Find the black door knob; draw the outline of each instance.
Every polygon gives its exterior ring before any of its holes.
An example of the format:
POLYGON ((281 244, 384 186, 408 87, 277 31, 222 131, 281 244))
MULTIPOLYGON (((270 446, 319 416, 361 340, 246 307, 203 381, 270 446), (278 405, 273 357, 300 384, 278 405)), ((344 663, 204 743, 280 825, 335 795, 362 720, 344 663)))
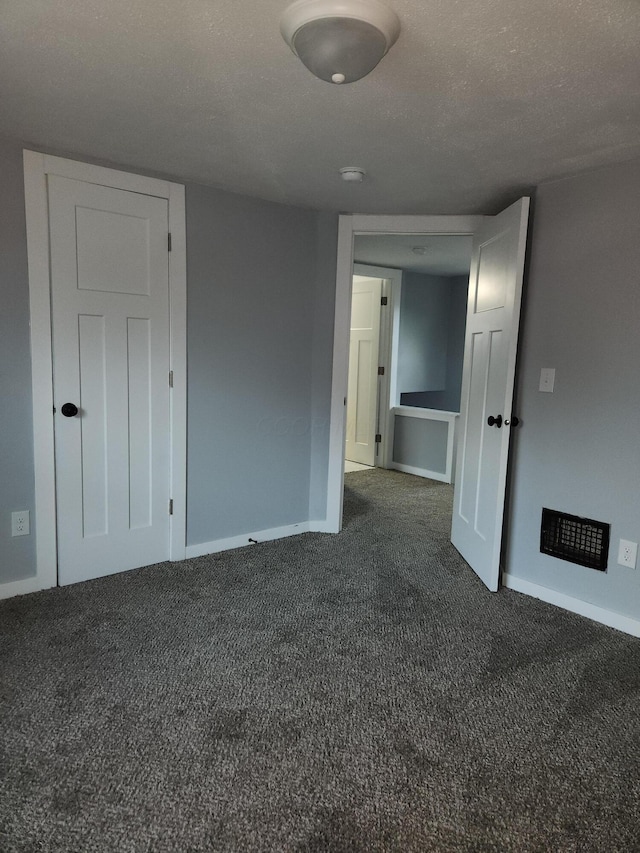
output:
POLYGON ((506 427, 507 426, 517 427, 518 426, 520 422, 518 417, 514 416, 513 415, 511 419, 505 419, 504 423, 506 427))
POLYGON ((502 416, 498 415, 497 417, 489 416, 487 422, 489 426, 495 426, 500 429, 502 425, 502 416))
POLYGON ((78 413, 78 408, 72 403, 64 403, 61 408, 61 413, 66 417, 75 417, 78 413))

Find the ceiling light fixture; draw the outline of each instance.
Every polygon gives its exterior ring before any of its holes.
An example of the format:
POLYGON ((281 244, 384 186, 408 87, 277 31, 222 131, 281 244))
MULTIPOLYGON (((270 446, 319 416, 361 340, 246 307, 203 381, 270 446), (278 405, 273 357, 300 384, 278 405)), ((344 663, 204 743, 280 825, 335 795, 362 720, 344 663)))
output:
POLYGON ((342 167, 339 171, 343 181, 350 182, 362 182, 366 174, 366 173, 361 167, 342 167))
POLYGON ((396 14, 379 0, 297 0, 283 12, 281 20, 281 35, 305 66, 317 77, 325 81, 337 84, 353 82, 365 76, 373 70, 397 39, 400 31, 400 22, 396 14))

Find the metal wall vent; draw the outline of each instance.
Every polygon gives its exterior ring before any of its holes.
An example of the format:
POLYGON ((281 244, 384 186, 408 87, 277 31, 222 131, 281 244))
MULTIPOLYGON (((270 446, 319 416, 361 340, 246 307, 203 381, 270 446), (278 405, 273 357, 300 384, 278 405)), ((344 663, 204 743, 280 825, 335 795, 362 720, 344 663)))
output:
POLYGON ((542 515, 540 546, 541 552, 573 563, 602 571, 606 571, 610 536, 610 525, 600 522, 543 508, 542 515))

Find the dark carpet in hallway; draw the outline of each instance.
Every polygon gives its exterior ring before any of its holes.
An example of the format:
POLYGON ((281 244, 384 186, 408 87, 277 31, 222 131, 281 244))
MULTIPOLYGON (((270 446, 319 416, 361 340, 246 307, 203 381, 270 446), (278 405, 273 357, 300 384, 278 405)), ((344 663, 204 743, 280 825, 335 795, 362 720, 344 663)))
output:
POLYGON ((336 853, 375 851, 640 851, 640 641, 513 592, 488 593, 449 543, 451 488, 395 472, 372 471, 347 474, 345 530, 337 536, 310 534, 177 564, 166 564, 0 603, 0 851, 19 851, 192 851, 332 851, 336 853))

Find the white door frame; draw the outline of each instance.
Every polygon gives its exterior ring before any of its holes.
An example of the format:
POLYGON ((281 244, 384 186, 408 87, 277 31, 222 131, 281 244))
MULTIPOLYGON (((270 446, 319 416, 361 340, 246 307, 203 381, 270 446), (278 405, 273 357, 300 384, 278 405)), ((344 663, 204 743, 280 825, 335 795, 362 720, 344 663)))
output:
POLYGON ((342 526, 344 463, 344 449, 346 422, 346 402, 348 374, 351 286, 353 262, 353 239, 356 234, 431 234, 463 236, 472 235, 486 217, 480 216, 414 216, 392 215, 357 215, 339 216, 332 380, 326 524, 322 528, 328 532, 339 532, 342 526))
MULTIPOLYGON (((380 425, 380 378, 379 368, 382 363, 381 341, 382 329, 382 303, 384 280, 378 276, 369 276, 356 273, 354 268, 352 279, 349 369, 347 391, 347 425, 345 445, 345 460, 372 467, 376 466, 380 448, 377 438, 380 425), (367 329, 358 322, 354 329, 354 299, 357 288, 361 297, 365 296, 369 307, 366 313, 367 329), (363 399, 360 395, 365 374, 367 381, 367 403, 366 407, 367 427, 367 439, 363 442, 357 439, 359 416, 363 414, 363 399), (364 347, 368 352, 367 369, 364 369, 361 358, 362 353, 360 345, 365 339, 372 347, 364 347), (354 348, 354 335, 357 340, 354 348)), ((359 302, 362 315, 362 301, 359 302)), ((361 316, 359 320, 364 321, 365 317, 361 316)))
POLYGON ((402 280, 402 270, 354 262, 353 267, 353 274, 381 278, 383 282, 382 295, 387 298, 387 305, 381 309, 379 356, 379 364, 385 367, 385 374, 380 378, 378 407, 381 413, 380 428, 382 439, 378 456, 375 462, 376 467, 389 468, 392 456, 392 439, 393 419, 390 414, 392 394, 395 394, 397 351, 397 325, 399 325, 399 310, 402 280))
POLYGON ((51 309, 50 295, 49 224, 47 177, 54 175, 167 199, 169 212, 169 231, 171 235, 171 251, 168 255, 169 271, 170 361, 173 372, 173 388, 170 398, 170 478, 173 513, 170 519, 170 560, 180 560, 185 558, 186 510, 186 242, 184 186, 173 183, 25 150, 24 159, 25 200, 30 303, 35 501, 36 577, 23 582, 16 594, 57 586, 57 549, 53 403, 51 309))

